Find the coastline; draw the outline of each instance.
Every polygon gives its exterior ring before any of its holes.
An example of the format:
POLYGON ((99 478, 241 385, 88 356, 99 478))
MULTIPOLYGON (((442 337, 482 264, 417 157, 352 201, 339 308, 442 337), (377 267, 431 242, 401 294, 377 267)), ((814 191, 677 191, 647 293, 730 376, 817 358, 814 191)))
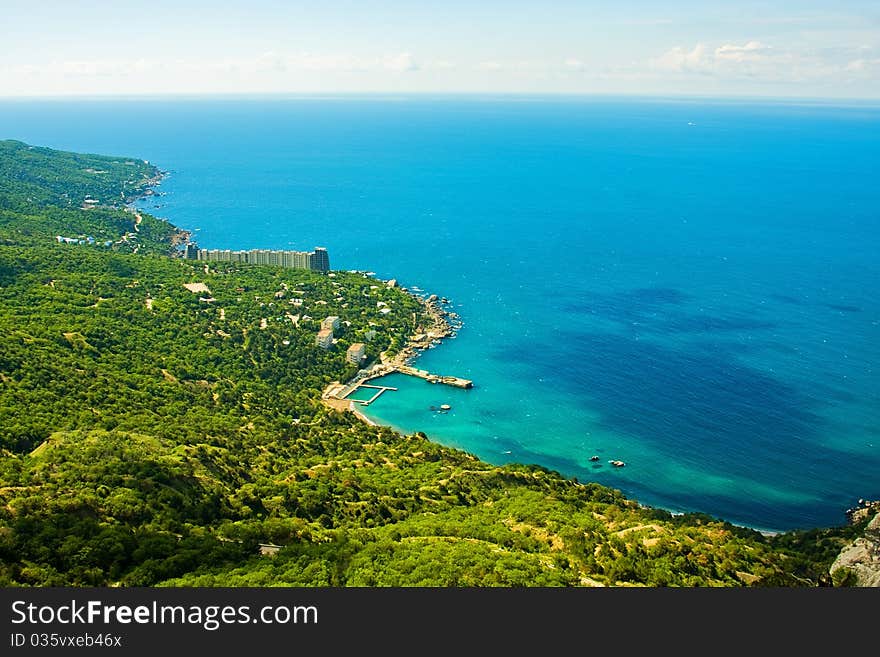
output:
MULTIPOLYGON (((668 586, 672 584, 688 586, 697 582, 702 586, 704 573, 707 585, 728 584, 737 585, 741 583, 749 585, 756 581, 760 583, 766 572, 775 579, 767 579, 764 583, 768 584, 793 581, 787 579, 783 581, 782 576, 788 574, 790 569, 785 567, 785 544, 781 540, 767 539, 765 545, 758 545, 760 538, 758 533, 768 536, 786 532, 758 531, 743 525, 732 526, 720 518, 696 518, 689 512, 674 515, 685 515, 678 523, 673 519, 671 523, 662 522, 670 519, 666 513, 644 514, 636 510, 637 505, 647 509, 661 509, 662 506, 639 505, 615 491, 607 484, 601 485, 578 481, 542 466, 525 465, 521 466, 516 463, 532 464, 532 460, 514 461, 512 456, 510 463, 487 463, 474 454, 472 464, 461 458, 462 452, 470 456, 471 452, 450 446, 446 439, 440 439, 440 435, 445 435, 451 438, 455 436, 455 430, 449 431, 453 424, 435 424, 438 440, 429 440, 419 428, 425 426, 424 419, 433 417, 442 423, 443 417, 425 415, 424 410, 427 405, 421 405, 418 398, 403 394, 398 398, 394 398, 389 406, 413 411, 411 429, 403 431, 384 421, 381 417, 387 409, 381 405, 376 409, 363 408, 356 402, 348 400, 347 409, 352 411, 357 421, 353 418, 346 418, 314 404, 315 396, 319 391, 314 382, 326 381, 334 370, 339 373, 352 372, 357 369, 357 365, 345 369, 337 366, 347 341, 343 339, 338 349, 334 351, 333 361, 325 363, 318 362, 316 368, 301 366, 292 358, 287 359, 291 366, 290 370, 282 370, 277 366, 284 362, 284 355, 279 358, 273 353, 251 353, 251 361, 255 367, 242 368, 234 350, 226 348, 222 350, 223 360, 219 361, 220 367, 212 370, 226 373, 235 386, 246 387, 251 379, 261 388, 266 383, 272 384, 267 397, 273 397, 277 405, 261 408, 243 404, 241 412, 226 399, 214 396, 213 403, 207 394, 199 396, 198 401, 203 407, 202 417, 209 417, 218 410, 217 402, 230 414, 229 435, 233 435, 250 418, 268 418, 266 423, 258 422, 245 428, 254 431, 246 436, 244 446, 257 445, 268 454, 268 458, 254 460, 254 467, 265 465, 265 476, 263 470, 254 470, 254 475, 237 467, 241 460, 241 456, 238 452, 247 456, 246 451, 233 449, 239 446, 235 441, 226 441, 230 447, 223 455, 230 465, 215 459, 205 462, 205 467, 211 468, 224 475, 229 474, 228 479, 218 477, 213 480, 209 479, 204 489, 207 500, 206 504, 211 504, 215 501, 210 496, 218 485, 242 497, 250 493, 249 483, 256 481, 266 489, 263 497, 270 500, 276 500, 282 497, 286 500, 293 500, 292 504, 270 508, 278 510, 279 518, 285 513, 299 521, 301 514, 299 509, 305 509, 306 504, 299 504, 298 500, 303 499, 314 512, 306 516, 312 528, 318 530, 322 527, 328 528, 328 540, 333 541, 350 526, 358 537, 372 537, 366 530, 374 528, 377 539, 373 541, 364 540, 359 542, 356 547, 365 546, 362 563, 369 564, 371 558, 375 555, 374 548, 377 543, 380 547, 390 546, 391 550, 401 550, 389 560, 389 569, 396 568, 398 562, 408 569, 414 558, 435 558, 439 562, 446 558, 446 554, 452 553, 454 563, 464 561, 466 567, 475 562, 476 576, 482 575, 485 571, 484 563, 486 558, 493 559, 495 554, 502 554, 503 561, 495 570, 499 572, 524 573, 525 584, 546 583, 547 579, 538 579, 541 573, 564 573, 567 581, 563 584, 581 584, 617 586, 626 585, 668 586), (422 549, 422 540, 436 542, 438 536, 442 538, 449 533, 445 529, 450 521, 468 529, 467 533, 463 532, 459 539, 452 543, 450 551, 437 554, 422 549), (409 530, 419 529, 418 543, 413 544, 409 541, 399 546, 389 535, 389 531, 397 531, 398 521, 403 532, 409 537, 409 530), (517 549, 521 544, 528 553, 523 557, 528 560, 523 567, 509 561, 512 557, 504 549, 512 545, 517 549), (456 558, 462 554, 461 547, 470 548, 471 544, 480 550, 472 562, 456 558), (633 559, 639 556, 640 562, 629 562, 620 557, 624 549, 616 550, 623 545, 628 553, 633 546, 633 559), (582 534, 585 541, 594 539, 595 548, 601 548, 600 543, 610 546, 609 550, 582 548, 588 544, 579 542, 582 534), (313 498, 300 497, 300 489, 305 494, 310 494, 317 490, 320 496, 316 504, 311 505, 313 498), (782 564, 774 570, 763 568, 765 555, 767 565, 774 566, 777 551, 782 564), (428 517, 437 515, 437 523, 431 520, 414 523, 409 521, 410 518, 428 517), (676 550, 682 559, 686 560, 687 568, 680 567, 681 562, 675 553, 670 554, 670 550, 676 550), (333 509, 332 522, 326 522, 328 509, 333 509), (280 495, 269 497, 275 490, 267 487, 274 484, 280 495), (748 554, 748 549, 761 556, 761 561, 748 554), (591 552, 594 556, 601 555, 602 561, 588 559, 591 552), (381 416, 369 418, 366 413, 377 411, 381 416), (594 536, 591 531, 601 525, 605 527, 606 531, 596 531, 594 536), (659 543, 658 551, 642 550, 640 546, 650 549, 659 543), (296 390, 297 399, 293 399, 288 393, 292 390, 296 390), (735 560, 742 554, 743 565, 741 569, 739 562, 735 560), (544 502, 549 502, 551 506, 545 510, 544 502), (563 525, 568 525, 573 533, 569 533, 563 525), (750 531, 737 531, 736 527, 741 527, 750 531), (670 541, 663 536, 667 533, 672 536, 670 541), (491 507, 497 503, 496 507, 487 511, 484 507, 491 507), (292 425, 301 423, 302 427, 294 428, 292 425), (536 547, 541 547, 540 554, 536 554, 536 547), (279 422, 275 423, 270 420, 279 417, 279 422), (292 417, 301 417, 303 420, 295 419, 288 421, 292 417), (344 504, 334 504, 341 498, 344 504), (264 354, 267 358, 253 358, 264 354), (518 539, 518 535, 526 536, 526 539, 518 539), (257 411, 258 415, 252 415, 252 409, 257 411), (705 545, 699 541, 705 536, 705 545), (655 566, 652 560, 659 556, 655 566), (701 524, 706 526, 702 529, 696 528, 701 524), (458 486, 461 481, 461 487, 456 489, 452 485, 458 486), (329 489, 329 496, 322 494, 329 489), (585 526, 591 533, 584 533, 585 526), (316 372, 319 378, 313 376, 312 372, 316 372), (532 515, 525 516, 524 510, 532 515), (669 581, 672 577, 676 578, 674 582, 669 581), (582 555, 587 555, 586 559, 581 559, 582 555), (557 523, 560 518, 565 522, 557 523), (573 535, 576 539, 568 540, 573 535), (729 578, 726 573, 733 573, 729 578), (307 480, 302 474, 308 475, 307 480), (510 521, 511 516, 516 522, 510 521), (383 523, 380 519, 389 521, 383 523), (557 557, 565 558, 567 562, 557 557), (535 577, 530 576, 535 571, 535 577), (307 374, 311 380, 305 378, 307 374), (283 460, 289 456, 289 460, 283 460), (541 530, 548 528, 546 532, 541 530), (626 536, 630 538, 618 538, 626 536)), ((441 344, 446 337, 455 337, 455 328, 452 321, 457 315, 445 312, 453 308, 445 298, 441 301, 434 295, 428 295, 420 290, 417 296, 404 288, 376 293, 388 305, 392 305, 392 309, 386 312, 393 313, 382 324, 368 323, 368 326, 375 326, 378 330, 366 340, 374 342, 370 355, 373 362, 378 362, 380 347, 389 344, 388 339, 392 340, 394 355, 409 363, 423 355, 424 351, 441 344), (426 328, 430 330, 423 334, 426 328)), ((440 358, 434 359, 430 354, 423 359, 423 367, 443 369, 447 367, 453 367, 449 363, 466 363, 466 366, 456 365, 484 380, 485 388, 478 397, 469 396, 464 393, 455 393, 459 398, 436 400, 450 402, 462 416, 456 421, 466 426, 471 418, 461 412, 471 405, 476 406, 479 413, 485 404, 485 394, 490 392, 491 382, 484 368, 473 366, 466 360, 453 360, 447 356, 455 356, 459 348, 469 346, 461 340, 462 344, 446 345, 447 351, 434 354, 440 358)), ((343 318, 350 317, 353 321, 349 326, 353 327, 352 336, 360 338, 361 325, 369 319, 375 319, 379 312, 379 304, 373 309, 375 299, 371 299, 359 276, 343 282, 341 272, 337 272, 338 284, 346 288, 346 294, 340 294, 336 301, 352 300, 358 290, 366 296, 366 301, 362 300, 346 313, 336 309, 340 306, 330 306, 323 315, 338 312, 343 318), (353 286, 349 289, 349 282, 353 286)), ((172 317, 162 317, 162 313, 147 315, 154 323, 157 319, 170 335, 185 337, 190 334, 189 327, 195 322, 194 317, 199 317, 201 324, 196 324, 198 331, 190 332, 196 336, 200 333, 213 342, 210 336, 214 334, 217 319, 214 311, 202 312, 176 314, 172 317)), ((152 287, 158 284, 175 289, 179 288, 181 270, 200 272, 199 268, 191 268, 188 262, 183 260, 149 255, 152 259, 152 271, 157 275, 143 281, 152 287)), ((131 344, 137 346, 130 351, 146 364, 143 369, 149 374, 155 375, 155 349, 143 341, 138 339, 138 332, 125 330, 130 318, 114 312, 113 319, 118 319, 118 323, 109 327, 115 334, 132 336, 131 344), (142 345, 147 349, 138 350, 142 345)), ((205 434, 204 423, 199 423, 199 413, 192 416, 192 426, 181 425, 181 429, 187 432, 181 435, 186 445, 190 445, 205 436, 204 440, 211 440, 211 434, 205 434)), ((284 543, 273 534, 276 530, 276 525, 255 525, 246 519, 240 524, 251 536, 256 535, 258 540, 284 543), (261 536, 252 530, 261 531, 273 535, 261 536)), ((142 228, 151 228, 162 236, 162 241, 153 247, 154 251, 164 250, 171 232, 176 228, 172 225, 160 225, 144 212, 145 222, 142 228)), ((334 283, 325 276, 312 276, 308 280, 323 288, 316 291, 315 298, 327 305, 332 295, 334 283), (329 296, 323 293, 330 292, 329 296)), ((185 378, 181 383, 164 371, 165 379, 152 377, 164 386, 162 393, 167 394, 172 401, 179 398, 177 384, 188 384, 192 377, 185 378), (174 385, 166 385, 165 380, 174 385)), ((232 281, 224 288, 231 292, 233 284, 245 286, 235 290, 247 290, 252 282, 262 285, 263 275, 272 273, 265 268, 261 271, 256 271, 253 278, 243 276, 241 281, 232 281)), ((182 358, 181 362, 187 362, 188 357, 205 353, 204 349, 192 349, 194 342, 186 339, 174 343, 174 355, 179 345, 182 358)), ((231 317, 232 324, 228 326, 230 332, 241 327, 243 336, 252 325, 254 314, 241 313, 243 318, 231 317)), ((237 513, 237 506, 229 514, 231 526, 223 515, 217 517, 215 525, 223 531, 232 526, 237 528, 239 521, 244 515, 237 513)), ((553 441, 558 432, 553 431, 555 425, 545 425, 549 429, 545 434, 539 432, 536 436, 538 443, 553 441)), ((521 404, 515 408, 511 408, 509 415, 513 422, 523 422, 526 409, 518 410, 527 404, 521 404)), ((220 584, 233 573, 245 572, 237 568, 234 570, 224 569, 220 566, 214 572, 220 584)), ((297 337, 310 338, 313 333, 314 325, 299 326, 297 337)), ((267 334, 276 343, 282 339, 287 331, 283 329, 279 332, 270 329, 267 334)), ((170 445, 165 441, 158 445, 147 445, 161 456, 170 445)), ((497 417, 487 416, 487 422, 494 430, 503 428, 497 417)), ((313 354, 315 345, 304 341, 302 351, 309 356, 313 354)), ((306 538, 314 543, 326 541, 323 535, 310 534, 306 538)), ((527 393, 529 381, 523 377, 515 381, 516 386, 521 389, 525 387, 527 393)), ((271 286, 259 289, 260 296, 272 294, 277 287, 271 286)), ((123 367, 121 371, 132 373, 130 381, 138 386, 137 372, 123 367)), ((135 291, 133 301, 135 307, 139 307, 142 300, 141 292, 135 291)), ((810 579, 797 580, 812 586, 815 580, 824 582, 825 578, 820 579, 811 575, 810 579)), ((127 223, 128 215, 116 212, 117 223, 127 223)), ((803 568, 799 562, 794 562, 795 571, 790 576, 795 578, 803 568)), ((741 489, 732 493, 741 499, 750 500, 742 493, 747 492, 741 489)), ((481 334, 481 326, 469 327, 469 331, 477 335, 481 334)), ((499 320, 505 324, 513 318, 499 313, 499 320)), ((171 515, 168 526, 174 530, 177 516, 171 515)), ((389 381, 378 382, 379 386, 397 386, 396 382, 389 381)), ((190 363, 184 376, 195 366, 200 366, 201 361, 190 363)), ((189 572, 176 580, 179 584, 189 581, 182 578, 191 576, 189 572)), ((280 537, 295 540, 303 537, 291 534, 280 537)), ((34 475, 35 490, 39 493, 39 477, 34 475)), ((125 271, 120 271, 119 277, 125 284, 127 276, 125 271)), ((482 312, 490 312, 485 305, 481 305, 480 323, 483 319, 482 312)), ((347 582, 353 583, 366 581, 370 583, 375 580, 355 580, 353 576, 347 582)), ((74 370, 68 377, 76 381, 78 370, 74 370)), ((540 456, 540 452, 536 450, 524 458, 540 456)), ((200 570, 190 571, 193 577, 201 577, 200 570)), ((57 532, 60 541, 66 540, 63 531, 57 532)), ((399 386, 400 391, 409 391, 410 385, 399 386)), ((368 399, 362 393, 348 396, 368 399)), ((188 299, 193 298, 178 289, 178 293, 188 299)), ((515 371, 511 366, 504 369, 505 374, 515 371)), ((256 575, 265 579, 265 574, 256 569, 256 575)), ((462 580, 466 585, 479 579, 462 580)), ((161 407, 152 403, 150 407, 162 411, 161 407)), ((206 270, 206 276, 213 277, 215 273, 206 270)), ((146 458, 154 458, 152 452, 146 452, 146 458)), ((127 441, 126 435, 120 435, 118 440, 127 441)), ((699 504, 703 504, 706 498, 697 498, 699 504)), ((233 267, 233 274, 244 274, 233 267)), ((70 569, 71 577, 76 576, 76 571, 70 569)), ((125 259, 135 264, 135 257, 125 259)), ((221 320, 227 321, 221 309, 221 320)), ((343 559, 349 559, 349 553, 344 553, 343 559)), ((148 309, 150 302, 150 295, 147 291, 148 309)), ((338 399, 340 407, 346 400, 338 399)), ((149 200, 144 205, 153 205, 153 201, 149 200)), ((354 359, 347 359, 348 362, 361 362, 354 359)), ((200 449, 198 456, 203 456, 204 450, 200 449)), ((34 551, 39 554, 39 546, 35 546, 34 551)), ((645 474, 636 472, 640 479, 645 474)), ((341 308, 348 308, 352 306, 343 304, 341 308)), ((27 541, 27 532, 21 534, 27 541)), ((300 583, 287 581, 280 584, 300 583)), ((134 414, 133 423, 139 420, 134 414)), ((282 558, 289 554, 289 550, 283 554, 282 558)), ((813 564, 812 552, 809 563, 813 564)), ((360 553, 353 558, 361 559, 360 553)), ((151 503, 149 498, 145 498, 146 503, 151 503)), ((197 340, 197 346, 204 343, 197 340)), ((48 363, 50 359, 40 359, 48 363)), ((72 494, 78 494, 78 490, 74 490, 72 494)), ((311 309, 308 305, 303 311, 311 309)), ((264 319, 262 326, 267 327, 264 319)), ((445 395, 449 391, 440 391, 445 395)), ((333 551, 331 558, 337 555, 333 551)), ((303 578, 305 584, 311 584, 303 578)), ((450 408, 444 403, 443 408, 450 408)), ((63 514, 67 509, 60 509, 63 514)), ((152 195, 147 198, 156 199, 152 195)), ((222 337, 230 337, 227 333, 222 337)), ((25 563, 24 556, 20 560, 25 563)), ((344 573, 348 578, 348 570, 344 573)), ((230 341, 229 346, 235 347, 230 341)), ((173 413, 170 417, 174 422, 173 413)), ((34 474, 40 475, 35 469, 34 474)), ((230 292, 229 297, 235 297, 230 292)), ((260 299, 255 295, 255 301, 260 299)), ((137 323, 133 328, 139 328, 137 323)), ((158 437, 164 439, 164 434, 158 437)), ((59 571, 63 576, 65 571, 59 571)), ((347 337, 342 333, 341 338, 347 337)), ((392 418, 397 416, 389 414, 392 418)), ((87 458, 82 461, 87 463, 87 458)))
MULTIPOLYGON (((356 403, 346 398, 351 392, 351 388, 370 380, 396 372, 412 374, 436 383, 440 382, 470 389, 473 385, 471 381, 454 377, 443 377, 415 369, 411 366, 423 352, 441 344, 444 339, 455 336, 456 332, 463 324, 458 314, 442 307, 449 302, 446 298, 433 294, 422 296, 405 287, 398 288, 408 295, 422 306, 422 312, 418 322, 406 339, 406 343, 392 356, 383 351, 379 356, 378 362, 373 363, 369 368, 358 371, 352 378, 344 382, 334 381, 327 385, 321 395, 322 402, 327 406, 341 412, 350 411, 360 420, 371 426, 381 426, 356 408, 356 403)), ((385 280, 386 285, 394 282, 385 280)))
MULTIPOLYGON (((423 296, 401 287, 423 306, 425 317, 429 318, 432 328, 431 334, 436 334, 436 339, 419 338, 420 332, 416 331, 409 337, 406 345, 392 358, 382 361, 382 366, 409 366, 426 350, 442 344, 443 339, 453 337, 462 324, 458 316, 443 309, 441 302, 447 300, 434 294, 423 296)), ((348 400, 329 400, 324 398, 324 403, 337 410, 350 411, 361 421, 370 426, 384 426, 403 433, 407 433, 394 425, 375 421, 356 408, 357 404, 348 400), (347 402, 345 407, 340 407, 339 401, 347 402), (334 406, 333 401, 338 402, 334 406)), ((783 530, 774 530, 736 523, 717 516, 716 520, 740 528, 757 532, 767 539, 787 533, 783 530)), ((635 500, 642 509, 657 509, 668 512, 675 516, 691 513, 704 513, 700 511, 684 512, 642 503, 635 500)), ((367 380, 374 377, 364 377, 359 374, 344 385, 349 385, 361 380, 367 380)), ((573 481, 577 477, 563 475, 568 481, 573 481)), ((444 442, 436 440, 440 445, 444 442)))
MULTIPOLYGON (((440 346, 444 339, 455 336, 456 331, 462 326, 457 314, 450 312, 443 307, 446 299, 435 294, 414 291, 405 287, 399 288, 418 302, 422 308, 421 320, 408 337, 404 346, 394 356, 380 355, 380 364, 386 366, 406 367, 414 363, 423 352, 436 346, 440 346)), ((155 191, 154 187, 159 186, 170 174, 157 168, 157 176, 147 179, 145 188, 137 195, 127 200, 126 207, 130 208, 138 201, 162 194, 155 191)), ((170 242, 169 255, 176 255, 180 246, 186 244, 192 235, 191 231, 180 228, 169 221, 173 231, 170 242)), ((395 430, 400 430, 393 426, 372 420, 357 408, 357 404, 346 401, 347 409, 327 404, 339 411, 350 410, 358 420, 369 426, 387 426, 395 430)), ((786 530, 769 530, 732 522, 718 516, 717 520, 742 528, 757 532, 766 537, 770 537, 787 533, 786 530)), ((675 515, 680 514, 661 507, 645 504, 644 508, 654 508, 669 511, 675 515)), ((383 374, 374 374, 365 378, 381 376, 383 374)))
POLYGON ((410 288, 399 288, 423 306, 423 319, 428 320, 415 328, 413 334, 407 337, 407 342, 398 353, 391 357, 387 357, 384 353, 380 355, 380 362, 384 365, 388 365, 398 367, 411 365, 418 357, 423 352, 441 344, 443 340, 455 336, 457 330, 461 328, 462 323, 458 315, 443 308, 444 302, 448 303, 447 298, 432 294, 425 297, 415 293, 410 288))
POLYGON ((350 402, 349 410, 359 419, 363 422, 369 426, 375 427, 380 425, 369 418, 360 411, 355 408, 355 402, 350 402))
MULTIPOLYGON (((140 222, 140 214, 145 213, 151 216, 155 217, 152 213, 140 210, 134 205, 139 201, 151 197, 161 196, 165 194, 154 189, 170 176, 170 172, 155 167, 156 174, 146 179, 140 192, 126 199, 123 207, 126 211, 133 212, 138 218, 137 223, 140 222)), ((192 236, 192 231, 181 228, 167 219, 156 217, 165 221, 173 229, 169 239, 168 255, 174 257, 180 254, 181 248, 188 244, 192 236)))

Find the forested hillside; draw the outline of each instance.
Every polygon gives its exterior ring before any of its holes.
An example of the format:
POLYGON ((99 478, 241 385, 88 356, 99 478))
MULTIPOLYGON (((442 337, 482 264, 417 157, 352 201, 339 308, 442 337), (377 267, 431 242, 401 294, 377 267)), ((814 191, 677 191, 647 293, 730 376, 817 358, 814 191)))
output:
POLYGON ((165 221, 123 209, 159 179, 160 171, 141 160, 71 154, 0 141, 0 585, 443 586, 645 585, 660 586, 831 585, 828 569, 843 544, 863 530, 863 524, 767 537, 699 514, 678 516, 641 506, 609 488, 572 481, 535 465, 496 467, 427 439, 365 424, 320 402, 323 387, 356 373, 343 357, 349 343, 366 340, 369 358, 398 345, 415 330, 423 306, 405 292, 359 273, 320 273, 263 266, 192 262, 169 256, 177 229, 165 221), (331 314, 343 320, 338 343, 327 351, 314 345, 321 319, 331 314), (281 546, 273 556, 262 556, 259 544, 281 546), (378 313, 378 301, 392 312, 378 313))
POLYGON ((166 221, 122 210, 126 203, 147 192, 161 179, 162 171, 143 160, 71 153, 36 147, 12 140, 0 140, 0 243, 25 245, 43 245, 59 236, 71 239, 93 239, 96 245, 111 242, 110 248, 119 252, 166 253, 172 248, 171 238, 179 231, 166 221))

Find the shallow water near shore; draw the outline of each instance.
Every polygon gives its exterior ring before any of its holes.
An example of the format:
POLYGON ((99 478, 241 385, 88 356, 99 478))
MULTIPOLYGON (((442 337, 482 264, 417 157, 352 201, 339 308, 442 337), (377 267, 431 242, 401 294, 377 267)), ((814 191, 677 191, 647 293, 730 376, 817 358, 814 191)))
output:
POLYGON ((880 110, 872 107, 589 99, 334 98, 330 99, 0 103, 0 136, 62 149, 142 157, 171 172, 158 197, 145 199, 139 207, 188 230, 204 248, 329 249, 332 268, 366 270, 447 297, 465 322, 458 335, 419 357, 417 367, 474 380, 475 388, 465 391, 396 374, 374 382, 399 388, 360 410, 374 420, 466 450, 492 463, 527 462, 618 488, 638 501, 676 511, 700 511, 760 529, 779 530, 841 524, 858 498, 880 498, 880 209, 880 110))

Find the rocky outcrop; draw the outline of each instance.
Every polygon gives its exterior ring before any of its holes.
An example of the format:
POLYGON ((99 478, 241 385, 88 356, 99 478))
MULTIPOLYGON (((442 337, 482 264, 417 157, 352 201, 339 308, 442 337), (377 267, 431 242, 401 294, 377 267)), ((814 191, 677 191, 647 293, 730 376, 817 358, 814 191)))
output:
POLYGON ((864 535, 843 549, 830 567, 830 572, 835 581, 845 581, 849 584, 865 587, 880 587, 880 512, 875 512, 874 517, 865 528, 864 535))

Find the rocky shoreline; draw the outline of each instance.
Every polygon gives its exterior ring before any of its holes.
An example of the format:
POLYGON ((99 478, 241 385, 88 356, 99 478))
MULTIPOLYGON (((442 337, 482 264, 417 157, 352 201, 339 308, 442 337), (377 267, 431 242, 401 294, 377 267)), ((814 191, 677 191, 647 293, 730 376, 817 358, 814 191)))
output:
MULTIPOLYGON (((164 192, 160 192, 153 188, 160 185, 166 178, 170 176, 170 172, 156 168, 157 174, 144 181, 143 190, 130 198, 126 199, 126 208, 130 210, 134 210, 134 203, 144 198, 164 195, 164 192)), ((192 232, 172 224, 173 230, 169 239, 169 246, 168 255, 172 257, 180 256, 182 252, 182 248, 188 244, 192 236, 192 232)))
POLYGON ((829 569, 831 575, 839 585, 863 587, 880 587, 880 501, 859 500, 858 506, 847 511, 850 522, 854 524, 870 519, 865 528, 863 535, 843 548, 829 569))
POLYGON ((880 513, 880 500, 873 500, 859 499, 856 506, 845 511, 850 524, 856 524, 868 518, 873 514, 880 513))
MULTIPOLYGON (((424 296, 406 288, 399 288, 417 301, 423 309, 418 322, 402 348, 392 356, 383 351, 379 356, 379 361, 368 368, 358 371, 352 379, 344 383, 336 381, 328 385, 322 393, 322 400, 324 404, 339 411, 352 411, 358 419, 370 425, 377 424, 355 409, 355 404, 344 397, 352 387, 372 379, 396 372, 400 372, 417 375, 435 383, 440 382, 459 387, 472 387, 472 382, 454 377, 434 375, 410 367, 414 360, 423 352, 441 344, 444 339, 455 337, 463 322, 458 314, 448 309, 449 300, 434 294, 424 296)), ((385 283, 395 285, 391 280, 385 283)))
POLYGON ((434 294, 424 297, 414 293, 410 290, 405 290, 409 295, 420 303, 423 307, 422 321, 414 329, 413 333, 398 353, 390 357, 385 357, 384 353, 380 359, 382 365, 398 367, 410 365, 421 353, 438 345, 445 339, 454 337, 463 324, 459 315, 446 307, 450 303, 448 299, 434 294))
POLYGON ((190 231, 178 228, 176 228, 175 232, 173 232, 170 239, 171 251, 171 255, 176 256, 181 255, 181 249, 188 244, 192 235, 190 231))

